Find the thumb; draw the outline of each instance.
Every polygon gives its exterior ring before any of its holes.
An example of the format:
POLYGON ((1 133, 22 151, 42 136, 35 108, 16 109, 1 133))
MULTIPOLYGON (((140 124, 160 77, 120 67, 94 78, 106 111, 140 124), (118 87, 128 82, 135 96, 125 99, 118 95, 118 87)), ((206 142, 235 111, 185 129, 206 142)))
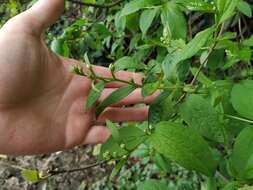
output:
POLYGON ((31 28, 32 27, 37 31, 40 33, 41 33, 45 30, 58 19, 61 15, 64 9, 64 0, 38 0, 32 7, 25 12, 24 13, 23 18, 28 20, 26 21, 32 24, 31 28))

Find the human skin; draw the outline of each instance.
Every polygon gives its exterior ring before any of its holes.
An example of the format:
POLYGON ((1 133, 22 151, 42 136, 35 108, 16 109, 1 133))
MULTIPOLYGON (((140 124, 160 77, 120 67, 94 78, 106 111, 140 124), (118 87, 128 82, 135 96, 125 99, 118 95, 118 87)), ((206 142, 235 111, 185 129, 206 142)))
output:
MULTIPOLYGON (((0 154, 17 155, 31 155, 45 153, 50 153, 61 150, 68 149, 78 145, 104 143, 110 135, 110 131, 103 126, 106 119, 114 121, 144 121, 147 117, 148 107, 137 108, 124 106, 143 102, 147 104, 151 102, 155 96, 149 97, 145 99, 142 98, 140 89, 135 90, 132 94, 120 102, 106 109, 98 119, 95 119, 94 108, 87 111, 84 110, 84 105, 91 87, 91 82, 88 78, 74 75, 69 72, 69 66, 75 64, 80 64, 76 60, 60 57, 47 48, 43 39, 43 33, 51 24, 57 20, 64 10, 64 0, 39 0, 33 7, 8 21, 0 30, 0 154)), ((126 80, 133 79, 137 83, 141 83, 141 78, 139 74, 122 71, 115 74, 119 79, 126 80)), ((119 83, 112 83, 107 85, 100 98, 99 102, 106 98, 110 93, 123 85, 119 83)), ((108 69, 103 67, 93 66, 94 71, 98 75, 106 77, 110 77, 111 75, 108 69)))

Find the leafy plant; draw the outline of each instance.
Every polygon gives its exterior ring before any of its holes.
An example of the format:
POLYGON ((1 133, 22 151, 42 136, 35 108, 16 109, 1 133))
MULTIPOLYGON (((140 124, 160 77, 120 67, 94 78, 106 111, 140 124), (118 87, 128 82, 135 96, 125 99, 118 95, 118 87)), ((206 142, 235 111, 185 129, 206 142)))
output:
MULTIPOLYGON (((141 158, 150 157, 163 172, 170 172, 170 163, 176 163, 187 169, 196 171, 204 180, 200 188, 209 190, 218 189, 252 189, 253 173, 252 151, 253 135, 252 129, 253 119, 253 83, 252 56, 253 38, 248 18, 252 17, 252 5, 244 0, 130 0, 111 3, 107 1, 77 2, 81 7, 89 6, 94 8, 88 9, 83 9, 82 16, 74 21, 56 38, 50 39, 52 50, 61 55, 80 59, 84 61, 89 72, 84 74, 78 65, 73 69, 77 74, 88 77, 94 82, 85 109, 91 109, 98 100, 105 85, 115 81, 126 85, 114 92, 96 107, 96 116, 100 115, 106 107, 119 101, 129 95, 136 89, 141 89, 144 98, 160 90, 160 94, 150 106, 148 122, 143 123, 126 123, 121 127, 107 120, 107 124, 112 132, 112 136, 100 149, 99 160, 107 162, 114 161, 116 165, 111 178, 117 175, 124 163, 141 147, 146 147, 144 153, 137 156, 141 158), (143 77, 142 84, 137 84, 134 80, 124 81, 118 79, 115 74, 122 70, 141 72, 143 77), (99 76, 94 73, 90 62, 110 67, 112 77, 106 78, 99 76)), ((169 189, 168 183, 158 179, 151 179, 140 184, 139 189, 169 189)), ((69 0, 68 5, 76 2, 69 0)), ((48 37, 54 33, 49 31, 48 37)))
MULTIPOLYGON (((141 88, 144 97, 152 94, 159 89, 161 93, 150 107, 148 125, 139 132, 135 127, 118 128, 112 128, 112 137, 101 148, 100 158, 108 160, 124 160, 142 143, 153 148, 154 154, 160 154, 166 158, 188 169, 197 171, 206 176, 206 184, 203 184, 203 188, 208 189, 222 188, 227 189, 242 187, 252 181, 251 166, 251 128, 245 126, 253 123, 252 114, 253 110, 251 93, 253 86, 250 76, 236 76, 235 67, 250 73, 251 69, 251 49, 247 45, 251 39, 245 39, 242 33, 239 12, 251 18, 251 8, 246 2, 237 0, 191 1, 170 1, 134 0, 125 4, 116 16, 116 32, 133 34, 140 31, 142 36, 133 38, 130 44, 135 43, 135 47, 128 50, 127 57, 116 58, 115 64, 110 65, 112 73, 112 80, 118 81, 114 73, 120 70, 138 71, 144 73, 143 83, 139 86, 132 81, 125 81, 126 86, 115 92, 97 107, 97 116, 101 113, 105 107, 127 96, 136 88, 141 88), (202 30, 197 32, 192 38, 187 35, 187 24, 185 15, 194 14, 198 11, 203 15, 207 14, 211 20, 202 30), (237 37, 236 33, 229 33, 231 20, 239 24, 239 41, 234 41, 237 37), (240 122, 241 127, 237 134, 232 134, 233 122, 240 122), (132 25, 139 19, 139 28, 132 25), (146 59, 146 52, 151 56, 146 59), (156 30, 152 30, 152 26, 156 26, 156 30), (118 25, 124 26, 119 29, 118 25), (220 63, 215 62, 219 59, 220 63)), ((151 180, 140 185, 139 189, 147 188, 158 189, 167 189, 166 184, 151 180)), ((99 79, 104 82, 112 82, 107 79, 99 79)), ((116 165, 117 171, 122 162, 116 165)), ((97 79, 95 75, 90 78, 97 79)))

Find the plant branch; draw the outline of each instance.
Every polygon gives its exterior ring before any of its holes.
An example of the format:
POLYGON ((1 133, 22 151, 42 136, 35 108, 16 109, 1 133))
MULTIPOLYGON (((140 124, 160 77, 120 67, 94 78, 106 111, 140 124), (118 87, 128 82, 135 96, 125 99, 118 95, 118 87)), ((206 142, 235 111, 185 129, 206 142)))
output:
POLYGON ((217 38, 222 35, 224 28, 224 24, 222 24, 221 28, 218 35, 216 36, 214 44, 211 46, 206 57, 202 63, 200 65, 197 72, 194 77, 190 84, 193 85, 196 81, 202 69, 208 61, 211 54, 214 50, 217 44, 217 38))
MULTIPOLYGON (((219 33, 216 35, 214 44, 210 47, 207 55, 205 59, 200 65, 197 72, 194 76, 194 77, 191 82, 190 85, 194 85, 194 84, 196 81, 202 69, 207 62, 211 54, 215 48, 217 44, 217 38, 222 35, 222 34, 224 30, 224 25, 225 27, 224 22, 221 26, 219 33)), ((188 92, 184 92, 180 97, 176 103, 175 105, 177 105, 186 97, 187 93, 188 92)))
POLYGON ((134 82, 122 80, 117 78, 111 78, 107 77, 95 76, 97 80, 100 80, 106 82, 118 82, 123 83, 134 86, 137 88, 141 88, 143 86, 134 82))
POLYGON ((89 165, 82 168, 73 169, 69 170, 52 170, 48 171, 48 175, 50 175, 47 177, 50 177, 61 174, 68 173, 72 173, 86 170, 103 164, 107 161, 102 161, 104 162, 100 162, 89 165))
POLYGON ((202 63, 201 63, 199 68, 198 68, 197 72, 194 77, 190 84, 193 85, 194 85, 194 84, 196 81, 202 69, 208 61, 210 56, 214 49, 216 45, 216 44, 215 42, 211 48, 210 48, 206 57, 202 63))
POLYGON ((241 40, 239 41, 243 41, 244 39, 243 32, 242 31, 241 18, 239 18, 238 23, 238 28, 241 40))
POLYGON ((229 181, 227 178, 218 171, 216 171, 216 176, 220 178, 225 182, 228 183, 229 181))
POLYGON ((225 116, 232 119, 241 121, 246 122, 252 124, 253 124, 253 121, 251 120, 250 120, 243 118, 231 115, 227 114, 224 114, 224 116, 225 116))
POLYGON ((77 4, 83 6, 88 6, 98 8, 110 8, 115 6, 123 2, 124 1, 126 0, 119 0, 111 3, 105 4, 88 3, 87 3, 76 0, 66 0, 72 3, 77 4))

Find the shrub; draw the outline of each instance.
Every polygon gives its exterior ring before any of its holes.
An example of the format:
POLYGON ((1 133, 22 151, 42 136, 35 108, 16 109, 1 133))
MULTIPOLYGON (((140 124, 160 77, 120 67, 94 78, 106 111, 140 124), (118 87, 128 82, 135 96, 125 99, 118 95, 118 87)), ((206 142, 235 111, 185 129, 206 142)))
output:
MULTIPOLYGON (((91 3, 79 3, 69 0, 67 5, 77 10, 77 15, 71 20, 71 24, 56 38, 52 38, 55 31, 51 29, 48 33, 52 50, 61 55, 83 60, 90 69, 89 76, 94 82, 87 104, 88 108, 99 98, 105 84, 112 81, 118 81, 114 74, 121 70, 125 70, 143 73, 144 78, 142 84, 137 84, 133 81, 122 81, 127 85, 113 93, 96 108, 97 117, 108 106, 125 97, 137 88, 141 88, 143 97, 149 96, 158 90, 162 92, 150 106, 148 121, 142 124, 134 123, 127 123, 120 127, 110 121, 106 122, 112 133, 111 138, 101 147, 98 159, 103 162, 115 161, 116 165, 112 173, 112 177, 116 175, 127 161, 130 156, 137 152, 139 157, 150 157, 163 172, 170 172, 172 161, 189 170, 193 170, 203 175, 202 189, 239 189, 244 190, 253 188, 248 186, 253 182, 253 165, 252 161, 253 149, 253 105, 252 56, 253 36, 251 36, 251 5, 245 1, 241 0, 142 0, 118 1, 114 3, 99 1, 95 4, 91 3), (112 78, 104 78, 93 73, 90 63, 109 66, 112 73, 112 78), (96 83, 98 78, 100 82, 96 83)), ((149 180, 140 184, 138 189, 169 189, 168 182, 163 180, 149 180)), ((73 69, 77 74, 84 75, 78 66, 73 69)))

